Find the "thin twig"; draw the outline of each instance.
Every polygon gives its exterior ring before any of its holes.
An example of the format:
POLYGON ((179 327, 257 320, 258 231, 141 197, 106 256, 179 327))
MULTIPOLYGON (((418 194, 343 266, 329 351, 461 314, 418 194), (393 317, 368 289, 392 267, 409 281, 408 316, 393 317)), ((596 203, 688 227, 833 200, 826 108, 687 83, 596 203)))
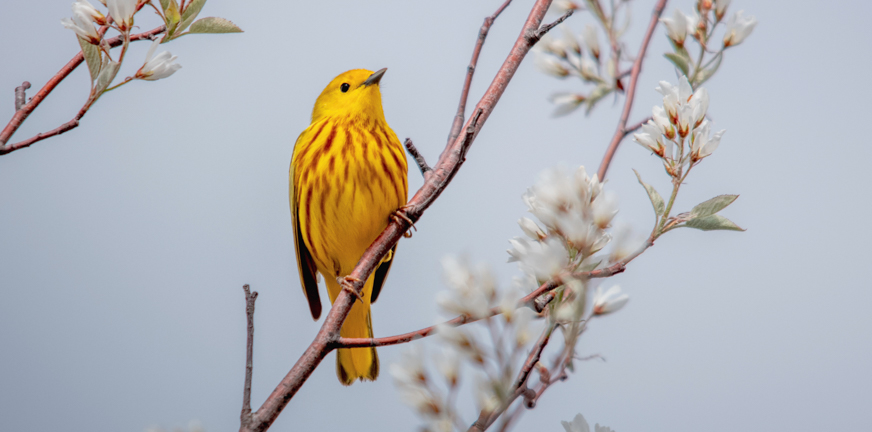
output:
POLYGON ((549 341, 552 333, 556 327, 556 323, 551 323, 543 332, 531 351, 521 369, 512 390, 511 395, 499 409, 486 413, 483 410, 478 420, 469 428, 468 432, 483 432, 495 422, 514 402, 519 397, 528 393, 527 380, 534 366, 538 363, 542 353, 549 341))
POLYGON ((426 179, 432 170, 430 166, 427 163, 424 157, 418 150, 414 145, 411 138, 406 138, 404 144, 409 154, 413 157, 421 172, 423 177, 426 179))
MULTIPOLYGON (((528 35, 536 32, 550 4, 550 0, 537 0, 510 52, 475 108, 476 115, 466 123, 467 133, 447 145, 433 169, 432 174, 404 208, 406 214, 413 222, 418 220, 424 212, 441 194, 462 165, 464 155, 487 120, 532 45, 528 35)), ((289 402, 339 339, 339 330, 356 298, 346 290, 342 290, 334 301, 333 305, 315 339, 258 410, 252 414, 250 424, 241 424, 240 431, 262 431, 268 429, 289 402)), ((404 234, 405 224, 393 219, 364 253, 349 277, 361 281, 351 283, 350 289, 360 294, 365 281, 382 259, 404 234)))
POLYGON ((16 111, 20 110, 22 106, 26 103, 26 90, 31 87, 31 83, 27 81, 24 81, 21 86, 16 87, 14 91, 15 97, 14 101, 15 103, 15 109, 16 111))
POLYGON ((467 68, 465 80, 463 85, 456 115, 453 121, 449 134, 447 142, 449 144, 453 143, 459 134, 465 118, 466 105, 471 83, 480 53, 490 28, 496 19, 509 4, 512 0, 506 0, 497 10, 493 15, 485 18, 479 33, 477 41, 475 45, 470 63, 467 68))
POLYGON ((598 172, 598 176, 600 180, 604 179, 608 170, 611 161, 618 147, 627 134, 627 123, 634 100, 637 83, 641 70, 644 57, 651 39, 660 17, 665 7, 667 0, 659 0, 652 13, 652 17, 645 35, 632 67, 629 83, 626 89, 626 98, 620 119, 614 135, 600 165, 598 172))
POLYGON ((247 325, 246 362, 243 398, 243 404, 241 414, 241 420, 242 424, 249 422, 251 417, 251 387, 253 368, 253 350, 254 328, 254 320, 255 302, 258 296, 258 291, 251 292, 248 284, 244 284, 243 289, 245 294, 247 325))
MULTIPOLYGON (((78 122, 90 106, 93 101, 89 100, 77 116, 70 121, 48 132, 40 133, 33 137, 17 143, 5 145, 27 118, 54 89, 64 79, 84 61, 84 54, 80 51, 33 96, 30 101, 17 110, 9 122, 0 133, 0 156, 29 146, 36 142, 68 131, 78 126, 78 122)), ((165 31, 165 26, 160 26, 146 32, 130 35, 130 41, 148 39, 165 31)), ((118 36, 105 41, 112 47, 116 47, 122 45, 124 37, 118 36)))

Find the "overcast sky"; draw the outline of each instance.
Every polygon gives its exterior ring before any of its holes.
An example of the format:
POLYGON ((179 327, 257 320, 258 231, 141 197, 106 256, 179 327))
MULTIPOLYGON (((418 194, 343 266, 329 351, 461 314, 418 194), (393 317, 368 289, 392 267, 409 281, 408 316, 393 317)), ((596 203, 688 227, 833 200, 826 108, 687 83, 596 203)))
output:
MULTIPOLYGON (((180 427, 197 418, 209 432, 238 430, 244 362, 244 282, 261 293, 257 304, 253 403, 258 407, 310 342, 322 322, 312 322, 296 275, 287 198, 287 173, 295 137, 308 125, 314 99, 335 75, 352 68, 389 68, 381 86, 387 120, 401 138, 411 137, 432 163, 444 145, 473 43, 482 21, 501 1, 239 2, 212 0, 202 14, 232 19, 245 34, 185 37, 166 46, 184 67, 174 77, 154 83, 136 82, 102 97, 76 130, 0 158, 0 286, 0 415, 5 429, 28 431, 140 431, 149 426, 180 427)), ((872 323, 868 249, 871 240, 868 168, 872 155, 864 127, 870 115, 872 52, 871 5, 861 2, 734 2, 761 22, 747 41, 728 53, 718 73, 707 85, 715 129, 728 129, 718 150, 693 173, 676 206, 682 211, 719 193, 742 195, 724 214, 747 229, 746 233, 681 230, 669 233, 614 280, 632 297, 626 308, 591 325, 580 346, 581 355, 600 354, 608 360, 584 362, 568 381, 552 387, 515 430, 554 430, 577 413, 617 431, 862 430, 872 424, 872 323)), ((523 63, 451 185, 420 221, 413 239, 402 239, 391 274, 372 315, 376 335, 391 335, 433 324, 439 315, 433 298, 443 287, 439 260, 447 254, 463 254, 491 266, 505 286, 519 270, 506 260, 507 239, 522 234, 515 221, 526 213, 520 196, 544 169, 557 165, 597 167, 615 126, 622 100, 606 100, 591 113, 553 119, 547 96, 557 91, 582 89, 579 82, 543 76, 529 58, 523 63)), ((342 387, 335 378, 333 354, 315 372, 274 425, 274 430, 414 430, 420 422, 402 403, 386 369, 406 347, 379 348, 384 373, 377 382, 342 387)), ((58 21, 70 15, 70 0, 9 3, 0 33, 0 119, 13 115, 13 88, 26 79, 39 88, 79 49, 74 37, 58 21)), ((641 234, 650 230, 651 208, 631 169, 664 191, 669 185, 656 159, 628 139, 618 151, 606 184, 620 199, 619 219, 641 234)), ((15 135, 15 142, 68 121, 88 96, 87 72, 83 66, 61 84, 15 135)), ((496 22, 484 48, 470 98, 476 101, 511 48, 533 1, 516 0, 496 22)), ((669 45, 660 27, 645 64, 631 121, 643 118, 662 98, 654 89, 658 80, 678 81, 663 54, 669 45)), ((654 1, 633 1, 633 27, 625 40, 634 53, 654 1)), ((133 73, 149 44, 135 44, 120 76, 133 73)), ((566 23, 578 33, 591 18, 581 13, 566 23)), ((145 10, 136 23, 148 30, 155 22, 145 10)), ((423 183, 414 167, 409 173, 410 191, 423 183)), ((690 12, 692 1, 668 4, 690 12)))

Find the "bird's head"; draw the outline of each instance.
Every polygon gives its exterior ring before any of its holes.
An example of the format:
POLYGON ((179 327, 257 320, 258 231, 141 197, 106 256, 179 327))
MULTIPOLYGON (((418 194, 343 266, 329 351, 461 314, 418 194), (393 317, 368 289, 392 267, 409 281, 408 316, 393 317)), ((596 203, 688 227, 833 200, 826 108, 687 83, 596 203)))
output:
POLYGON ((387 69, 383 68, 375 72, 363 69, 358 69, 347 71, 334 78, 322 92, 318 98, 313 109, 312 120, 314 122, 324 117, 337 115, 370 117, 380 119, 384 117, 379 86, 379 82, 387 69))

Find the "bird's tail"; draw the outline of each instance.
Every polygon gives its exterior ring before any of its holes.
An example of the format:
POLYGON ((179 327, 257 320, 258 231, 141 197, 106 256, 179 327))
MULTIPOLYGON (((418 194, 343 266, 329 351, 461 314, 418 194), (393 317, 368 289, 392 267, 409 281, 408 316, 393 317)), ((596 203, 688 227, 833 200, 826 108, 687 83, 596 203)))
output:
MULTIPOLYGON (((367 380, 375 380, 379 373, 379 363, 377 353, 374 347, 368 348, 350 348, 337 350, 337 376, 343 385, 351 385, 356 379, 367 380)), ((364 303, 356 299, 349 313, 340 330, 340 336, 350 338, 373 338, 370 310, 370 297, 372 290, 373 278, 369 277, 363 289, 364 303)), ((328 292, 337 294, 341 289, 338 283, 330 278, 326 278, 328 285, 328 292)))

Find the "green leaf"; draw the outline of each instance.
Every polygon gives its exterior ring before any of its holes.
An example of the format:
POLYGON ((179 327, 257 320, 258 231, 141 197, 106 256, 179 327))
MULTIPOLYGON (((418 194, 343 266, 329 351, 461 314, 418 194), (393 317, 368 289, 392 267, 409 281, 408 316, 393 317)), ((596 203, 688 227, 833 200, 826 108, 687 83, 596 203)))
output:
POLYGON ((695 218, 690 220, 683 225, 679 225, 679 227, 685 227, 693 228, 705 231, 718 230, 722 230, 745 231, 727 218, 716 214, 713 214, 708 216, 695 218))
POLYGON ((181 19, 178 3, 174 0, 169 0, 169 5, 164 9, 166 28, 167 26, 167 39, 172 38, 173 35, 181 19))
POLYGON ((695 206, 691 211, 691 219, 696 218, 709 216, 717 213, 735 201, 738 197, 738 195, 719 195, 695 206))
POLYGON ((669 60, 686 76, 689 74, 689 65, 686 59, 680 55, 675 53, 670 52, 663 55, 669 60))
POLYGON ((214 17, 207 17, 196 21, 192 24, 188 33, 211 33, 215 34, 222 33, 236 33, 243 32, 241 29, 230 21, 222 18, 214 17))
POLYGON ((166 10, 168 8, 170 1, 171 0, 160 0, 161 6, 163 10, 166 10))
POLYGON ((98 46, 94 45, 80 37, 78 37, 79 43, 82 49, 83 55, 89 70, 92 84, 99 74, 101 69, 102 61, 102 54, 101 50, 98 46))
POLYGON ((120 63, 109 60, 104 66, 96 79, 93 96, 95 100, 109 87, 120 69, 120 63))
POLYGON ((693 86, 695 88, 703 83, 713 76, 718 69, 722 61, 723 57, 722 52, 717 54, 717 59, 714 65, 706 69, 698 71, 694 80, 693 86))
POLYGON ((206 2, 206 0, 193 0, 185 9, 182 13, 181 18, 181 22, 178 26, 176 30, 177 32, 181 32, 187 29, 196 18, 199 14, 206 2))
POLYGON ((655 212, 657 216, 662 216, 665 211, 665 204, 663 199, 659 193, 651 186, 643 182, 638 172, 634 170, 635 173, 640 184, 645 188, 653 207, 655 212))

